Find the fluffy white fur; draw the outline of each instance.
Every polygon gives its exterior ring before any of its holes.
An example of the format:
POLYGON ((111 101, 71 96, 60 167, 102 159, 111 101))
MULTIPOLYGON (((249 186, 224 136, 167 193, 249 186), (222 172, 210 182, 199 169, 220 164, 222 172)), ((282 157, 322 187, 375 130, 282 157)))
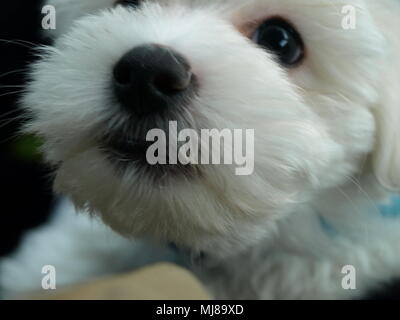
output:
MULTIPOLYGON (((148 237, 163 242, 173 242, 194 252, 205 252, 209 260, 193 268, 218 298, 263 298, 267 299, 336 298, 360 297, 394 277, 400 276, 400 222, 382 218, 376 211, 376 206, 400 189, 400 41, 398 37, 400 6, 398 1, 354 0, 350 1, 306 0, 187 1, 182 0, 146 1, 136 10, 112 6, 112 0, 53 0, 60 18, 54 46, 43 49, 43 59, 33 67, 32 79, 23 103, 33 117, 26 130, 45 138, 44 151, 47 161, 56 166, 55 190, 71 198, 77 207, 99 216, 110 228, 127 237, 148 237), (158 43, 172 48, 187 58, 199 80, 200 90, 188 114, 199 127, 216 128, 255 129, 255 173, 250 176, 236 176, 233 166, 211 166, 203 169, 201 179, 166 176, 157 186, 142 172, 133 168, 121 175, 102 153, 97 142, 98 134, 108 129, 104 124, 114 106, 110 102, 109 78, 112 68, 122 55, 134 47, 147 43, 158 43), (252 43, 243 32, 251 23, 277 15, 291 21, 298 29, 306 44, 306 59, 300 67, 284 70, 269 53, 252 43), (342 267, 349 264, 357 268, 357 290, 347 291, 341 288, 342 267), (342 28, 342 7, 349 4, 357 7, 357 29, 348 31, 342 28), (332 237, 322 229, 319 221, 322 217, 329 222, 340 234, 332 237)), ((38 245, 37 249, 18 253, 0 265, 7 270, 0 280, 0 285, 6 290, 23 289, 18 273, 28 272, 32 252, 41 251, 44 257, 47 250, 38 245), (25 270, 15 266, 23 259, 25 270)), ((36 231, 46 237, 49 246, 64 242, 70 232, 86 239, 76 247, 98 248, 98 239, 65 227, 60 224, 45 226, 59 230, 53 238, 51 231, 36 231)), ((99 260, 80 259, 78 255, 68 259, 84 269, 99 260)), ((122 240, 119 255, 129 251, 122 240)), ((80 280, 85 273, 77 272, 76 278, 64 282, 80 280)), ((57 250, 60 269, 63 252, 57 250)))

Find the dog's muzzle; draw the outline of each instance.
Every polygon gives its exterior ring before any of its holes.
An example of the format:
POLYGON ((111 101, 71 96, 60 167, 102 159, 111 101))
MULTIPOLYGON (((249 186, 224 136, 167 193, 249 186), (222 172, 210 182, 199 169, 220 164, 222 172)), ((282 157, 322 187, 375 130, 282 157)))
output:
MULTIPOLYGON (((137 165, 143 165, 148 168, 148 164, 146 160, 146 152, 153 143, 146 140, 147 133, 153 129, 161 129, 168 135, 169 121, 176 121, 181 128, 190 128, 194 125, 185 121, 183 116, 191 105, 196 93, 197 83, 196 76, 192 73, 190 64, 185 57, 168 47, 155 44, 149 44, 136 47, 124 54, 120 60, 116 62, 112 74, 112 92, 115 103, 113 109, 114 116, 123 120, 119 121, 119 125, 113 127, 109 126, 102 138, 102 144, 108 152, 114 155, 113 159, 124 159, 123 164, 128 164, 133 162, 137 165)), ((162 171, 171 169, 181 171, 181 166, 173 165, 163 165, 162 171)), ((150 169, 154 170, 156 166, 152 165, 150 169)))

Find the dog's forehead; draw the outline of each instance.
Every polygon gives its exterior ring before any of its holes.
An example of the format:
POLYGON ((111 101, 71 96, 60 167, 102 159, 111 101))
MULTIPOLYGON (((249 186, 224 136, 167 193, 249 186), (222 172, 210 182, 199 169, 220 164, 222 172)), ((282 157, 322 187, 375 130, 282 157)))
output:
MULTIPOLYGON (((291 16, 314 15, 314 19, 323 19, 324 14, 341 12, 343 6, 350 4, 356 7, 361 7, 364 0, 352 0, 345 3, 340 1, 324 0, 287 0, 283 1, 279 0, 144 0, 140 1, 132 1, 132 3, 138 3, 142 4, 151 3, 155 3, 166 6, 175 5, 186 6, 190 8, 203 8, 213 10, 217 10, 222 13, 234 13, 235 18, 240 19, 260 19, 264 16, 275 15, 283 15, 287 14, 291 16)), ((129 6, 130 1, 112 0, 47 0, 47 3, 55 7, 61 19, 73 19, 103 9, 111 8, 119 3, 129 6)))
MULTIPOLYGON (((324 0, 211 0, 138 0, 131 3, 139 3, 143 6, 150 4, 158 4, 162 6, 179 6, 187 8, 189 13, 191 9, 201 9, 216 12, 230 21, 239 27, 251 23, 258 23, 267 18, 273 16, 280 16, 291 21, 298 27, 304 27, 313 30, 322 26, 326 26, 329 28, 340 28, 341 22, 343 18, 343 10, 344 6, 352 5, 356 8, 362 9, 365 5, 364 0, 353 0, 344 2, 340 1, 324 0)), ((76 20, 86 15, 99 13, 102 10, 107 10, 114 7, 119 3, 129 6, 129 1, 113 0, 47 0, 47 4, 55 6, 57 16, 57 30, 50 30, 50 36, 54 38, 66 33, 76 20)))

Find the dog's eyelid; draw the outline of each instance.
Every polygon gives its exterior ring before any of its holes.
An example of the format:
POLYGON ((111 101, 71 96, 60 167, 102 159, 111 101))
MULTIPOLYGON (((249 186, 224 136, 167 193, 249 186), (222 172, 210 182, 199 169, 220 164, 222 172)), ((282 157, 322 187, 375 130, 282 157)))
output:
POLYGON ((237 27, 237 28, 240 32, 251 40, 256 32, 257 28, 258 28, 265 22, 271 20, 279 20, 287 22, 289 24, 294 26, 294 25, 291 21, 291 20, 279 15, 266 15, 261 18, 251 19, 249 19, 237 27))
POLYGON ((252 20, 240 25, 237 28, 239 32, 248 38, 251 39, 257 28, 261 23, 261 22, 254 20, 252 20))

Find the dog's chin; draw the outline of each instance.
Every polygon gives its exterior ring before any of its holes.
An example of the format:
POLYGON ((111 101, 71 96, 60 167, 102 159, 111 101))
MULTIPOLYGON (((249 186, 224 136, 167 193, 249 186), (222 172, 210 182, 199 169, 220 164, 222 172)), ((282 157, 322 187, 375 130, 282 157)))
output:
POLYGON ((137 172, 142 176, 148 178, 147 181, 151 181, 154 183, 161 183, 166 180, 170 179, 189 178, 201 177, 201 166, 193 164, 183 164, 179 162, 175 164, 150 164, 146 155, 148 150, 154 142, 150 142, 145 140, 135 140, 131 141, 125 140, 113 140, 105 143, 104 142, 101 148, 106 155, 111 165, 119 172, 125 172, 129 170, 133 170, 137 172))

